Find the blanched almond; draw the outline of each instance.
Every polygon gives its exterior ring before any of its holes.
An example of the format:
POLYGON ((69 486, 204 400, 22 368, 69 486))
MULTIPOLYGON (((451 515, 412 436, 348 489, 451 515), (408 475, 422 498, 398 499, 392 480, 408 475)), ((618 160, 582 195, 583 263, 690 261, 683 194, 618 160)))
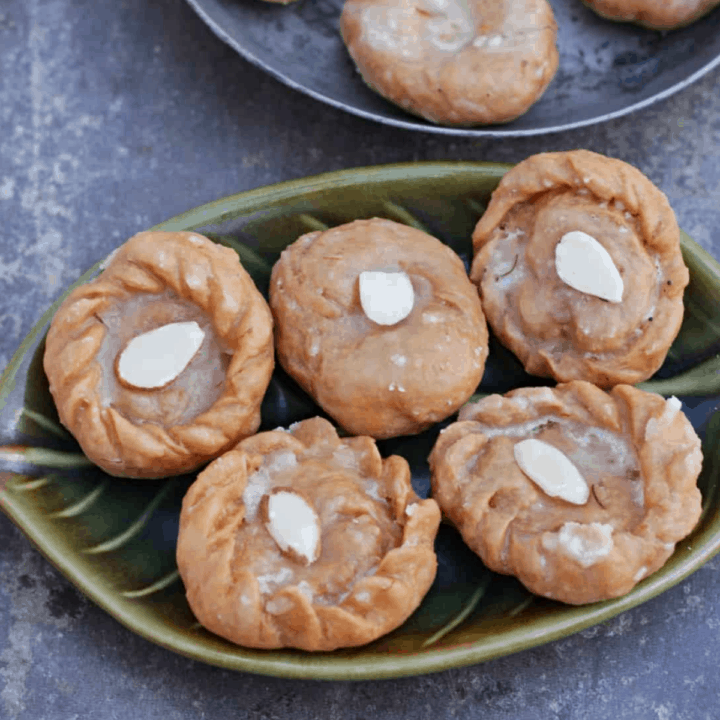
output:
POLYGON ((558 275, 563 282, 577 290, 616 303, 622 302, 624 287, 622 278, 609 253, 595 238, 582 231, 573 231, 565 234, 555 248, 555 264, 558 275))
POLYGON ((359 289, 361 305, 366 316, 372 321, 380 325, 389 326, 399 323, 411 313, 414 302, 414 292, 412 284, 407 274, 403 272, 366 271, 359 274, 359 289))
POLYGON ((288 488, 276 488, 263 499, 262 508, 267 530, 282 552, 286 554, 292 559, 308 566, 320 556, 320 523, 316 511, 304 497, 288 488))
POLYGON ((137 336, 130 340, 120 354, 116 364, 116 372, 121 382, 136 388, 145 389, 153 389, 163 387, 176 378, 187 366, 196 354, 203 342, 205 333, 195 321, 168 324, 137 336))
POLYGON ((521 470, 549 496, 558 497, 570 503, 581 505, 586 503, 589 497, 589 486, 575 466, 563 452, 545 442, 529 438, 514 445, 514 457, 521 470))

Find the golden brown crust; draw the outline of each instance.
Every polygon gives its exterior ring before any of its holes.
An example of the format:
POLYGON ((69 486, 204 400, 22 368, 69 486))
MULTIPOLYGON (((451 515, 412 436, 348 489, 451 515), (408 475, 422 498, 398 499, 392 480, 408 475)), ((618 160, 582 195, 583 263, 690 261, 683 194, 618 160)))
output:
POLYGON ((651 376, 660 367, 682 323, 684 290, 690 278, 681 255, 677 222, 665 195, 631 165, 587 151, 536 154, 516 166, 504 176, 472 236, 475 254, 470 278, 478 284, 486 317, 500 340, 518 356, 529 373, 564 381, 583 379, 605 388, 621 383, 634 384, 651 376), (622 303, 610 303, 567 286, 558 276, 555 267, 555 247, 565 233, 577 230, 586 232, 606 247, 625 282, 622 303))
POLYGON ((269 300, 276 320, 276 347, 280 363, 348 433, 383 438, 419 432, 455 412, 472 394, 481 380, 488 349, 487 330, 476 289, 469 282, 462 262, 449 247, 423 232, 385 219, 358 220, 329 230, 304 235, 286 249, 273 269, 269 300), (359 301, 358 278, 361 271, 402 270, 410 276, 415 292, 414 308, 406 319, 393 326, 379 326, 366 317, 359 301))
POLYGON ((550 5, 544 0, 471 0, 468 4, 454 0, 444 3, 427 0, 348 0, 344 6, 340 22, 343 39, 365 82, 381 95, 410 112, 436 123, 455 125, 467 125, 507 122, 526 112, 547 88, 557 69, 556 24, 550 5))
POLYGON ((462 409, 459 420, 440 435, 430 457, 433 495, 468 544, 493 571, 516 576, 534 593, 578 605, 624 595, 643 578, 660 568, 672 553, 676 544, 693 530, 701 511, 701 496, 696 484, 702 461, 699 438, 682 412, 660 396, 627 386, 616 386, 609 394, 585 382, 572 382, 553 388, 527 388, 513 391, 504 396, 493 395, 462 409), (592 488, 588 503, 578 506, 547 495, 521 471, 512 454, 515 443, 530 437, 546 441, 569 455, 592 488))
POLYGON ((664 0, 660 3, 656 0, 583 0, 584 4, 606 19, 624 22, 633 22, 652 29, 661 30, 670 30, 685 26, 699 19, 718 5, 718 0, 664 0))
MULTIPOLYGON (((44 365, 62 423, 73 433, 87 456, 107 472, 117 476, 156 478, 189 471, 217 456, 239 440, 257 430, 260 420, 260 404, 273 370, 272 319, 269 308, 233 251, 222 247, 195 233, 143 232, 130 239, 112 257, 102 275, 73 291, 58 309, 48 333, 44 365), (120 411, 114 406, 106 385, 112 381, 114 358, 100 362, 107 349, 108 332, 102 315, 121 312, 124 304, 155 296, 170 307, 166 314, 161 307, 148 322, 173 322, 173 318, 164 316, 185 308, 205 316, 219 345, 228 357, 225 380, 216 400, 194 417, 176 425, 143 418, 147 406, 153 396, 146 391, 121 396, 120 411)), ((172 393, 168 387, 156 397, 172 416, 172 393)))
POLYGON ((382 460, 371 437, 340 439, 329 422, 318 417, 293 425, 289 431, 264 432, 244 441, 208 466, 198 477, 183 500, 177 549, 178 565, 193 613, 207 629, 240 645, 259 648, 292 647, 315 651, 366 644, 399 626, 421 602, 436 574, 434 543, 441 515, 434 500, 420 500, 412 490, 408 462, 397 456, 382 460), (287 559, 270 537, 254 508, 260 493, 270 491, 276 482, 311 497, 322 527, 321 556, 309 566, 287 559))

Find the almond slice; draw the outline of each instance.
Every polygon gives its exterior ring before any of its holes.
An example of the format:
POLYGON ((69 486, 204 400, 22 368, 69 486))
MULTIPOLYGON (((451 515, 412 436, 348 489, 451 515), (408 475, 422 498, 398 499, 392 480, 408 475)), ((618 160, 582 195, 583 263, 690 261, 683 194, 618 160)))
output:
POLYGON ((533 439, 529 439, 517 443, 514 447, 514 457, 521 470, 549 496, 558 497, 568 502, 579 505, 585 504, 589 497, 589 486, 575 466, 566 455, 548 443, 533 439))
POLYGON ((411 313, 414 302, 414 292, 412 284, 407 274, 403 272, 364 271, 359 274, 359 289, 361 306, 366 316, 372 321, 380 325, 387 326, 395 325, 404 319, 411 313))
POLYGON ((306 499, 289 488, 276 488, 264 498, 263 513, 267 530, 282 552, 292 559, 308 566, 320 556, 320 523, 316 511, 306 499))
POLYGON ((589 523, 581 523, 570 521, 564 523, 558 532, 544 534, 541 541, 543 547, 547 550, 555 551, 559 550, 576 561, 584 568, 588 568, 610 554, 614 547, 613 533, 614 529, 612 525, 595 522, 589 523))
POLYGON ((623 280, 609 253, 595 238, 582 231, 573 231, 565 234, 555 248, 555 264, 558 275, 563 282, 576 290, 616 303, 621 302, 624 289, 623 280))
POLYGON ((196 354, 203 342, 205 333, 195 321, 168 324, 132 338, 119 355, 116 365, 116 373, 120 381, 132 387, 142 389, 154 389, 163 387, 176 378, 187 366, 196 354))

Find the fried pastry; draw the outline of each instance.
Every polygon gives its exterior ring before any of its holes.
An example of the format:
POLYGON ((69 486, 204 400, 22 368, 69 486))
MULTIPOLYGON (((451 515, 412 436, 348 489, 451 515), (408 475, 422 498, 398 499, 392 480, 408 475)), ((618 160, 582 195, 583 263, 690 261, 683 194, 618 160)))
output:
POLYGON ((670 30, 682 27, 694 22, 718 5, 718 0, 647 0, 583 0, 584 4, 606 19, 624 22, 633 22, 652 29, 661 30, 670 30))
POLYGON ((329 415, 351 434, 384 438, 417 433, 452 414, 469 398, 481 380, 488 351, 487 330, 476 289, 469 281, 461 259, 447 246, 424 232, 392 221, 377 219, 359 221, 302 236, 285 250, 274 267, 270 287, 270 303, 276 322, 276 349, 280 363, 329 415))
POLYGON ((518 356, 529 373, 562 381, 585 380, 606 388, 621 383, 634 384, 648 378, 660 367, 683 319, 683 292, 690 279, 682 258, 677 221, 665 195, 633 166, 586 150, 536 155, 518 164, 503 177, 473 235, 475 254, 470 277, 478 285, 486 318, 499 340, 518 356))
POLYGON ((133 237, 116 251, 99 277, 75 289, 60 306, 49 329, 43 364, 62 423, 72 432, 89 458, 111 475, 141 478, 156 478, 190 471, 227 450, 259 427, 261 402, 273 371, 272 317, 268 306, 232 250, 224 248, 197 234, 185 232, 144 232, 133 237))
POLYGON ((437 573, 434 540, 441 516, 435 500, 420 500, 412 490, 408 463, 398 455, 382 459, 371 437, 339 438, 331 423, 318 417, 281 429, 253 436, 213 462, 200 474, 183 501, 176 557, 191 609, 206 628, 235 643, 252 648, 292 647, 312 651, 329 650, 366 644, 399 626, 417 608, 437 573))
POLYGON ((504 396, 492 395, 462 408, 458 421, 442 432, 430 456, 433 496, 469 546, 491 570, 517 577, 531 592, 572 604, 588 603, 625 595, 637 583, 660 568, 673 553, 676 544, 692 531, 701 513, 701 495, 695 483, 703 464, 699 438, 680 408, 681 402, 619 384, 609 394, 586 382, 576 381, 551 388, 526 388, 513 391, 504 396))
POLYGON ((471 125, 507 122, 526 112, 546 89, 556 72, 559 58, 556 43, 557 26, 550 5, 545 0, 385 0, 346 0, 339 23, 345 44, 361 75, 370 88, 407 111, 435 123, 453 125, 471 125))

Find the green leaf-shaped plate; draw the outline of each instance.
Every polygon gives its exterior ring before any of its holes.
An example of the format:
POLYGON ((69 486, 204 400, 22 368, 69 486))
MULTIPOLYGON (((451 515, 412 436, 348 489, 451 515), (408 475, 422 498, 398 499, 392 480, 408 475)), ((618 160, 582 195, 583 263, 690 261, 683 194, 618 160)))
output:
MULTIPOLYGON (((720 548, 720 499, 715 455, 720 437, 720 413, 716 413, 720 383, 720 265, 684 234, 683 251, 691 272, 685 323, 661 371, 643 387, 680 396, 691 419, 704 438, 705 466, 699 482, 704 496, 704 513, 698 526, 665 566, 621 599, 582 607, 567 606, 530 595, 513 579, 488 572, 450 527, 442 525, 437 544, 439 569, 436 581, 420 608, 401 628, 367 647, 319 654, 290 651, 256 651, 235 646, 201 628, 188 608, 174 558, 180 501, 193 477, 180 477, 158 482, 111 479, 89 463, 60 426, 41 365, 45 332, 58 303, 50 307, 19 348, 0 381, 0 406, 4 422, 0 457, 13 471, 3 473, 2 507, 46 557, 79 588, 122 623, 149 640, 190 657, 227 668, 279 676, 330 679, 366 679, 425 673, 486 660, 553 640, 609 618, 664 591, 701 566, 720 548)), ((304 232, 364 217, 382 216, 424 228, 449 244, 468 262, 471 254, 470 232, 507 166, 477 163, 417 163, 343 171, 258 189, 214 202, 163 223, 158 230, 197 230, 235 248, 262 291, 266 290, 269 270, 281 249, 304 232)), ((316 414, 317 408, 285 374, 277 370, 263 406, 263 427, 270 428, 316 414)), ((416 491, 426 496, 429 488, 427 458, 439 427, 418 436, 381 442, 381 452, 403 454, 411 464, 416 491)), ((525 374, 515 358, 494 342, 480 392, 504 391, 517 386, 544 383, 525 374)), ((82 283, 98 272, 98 265, 77 281, 82 283)))

